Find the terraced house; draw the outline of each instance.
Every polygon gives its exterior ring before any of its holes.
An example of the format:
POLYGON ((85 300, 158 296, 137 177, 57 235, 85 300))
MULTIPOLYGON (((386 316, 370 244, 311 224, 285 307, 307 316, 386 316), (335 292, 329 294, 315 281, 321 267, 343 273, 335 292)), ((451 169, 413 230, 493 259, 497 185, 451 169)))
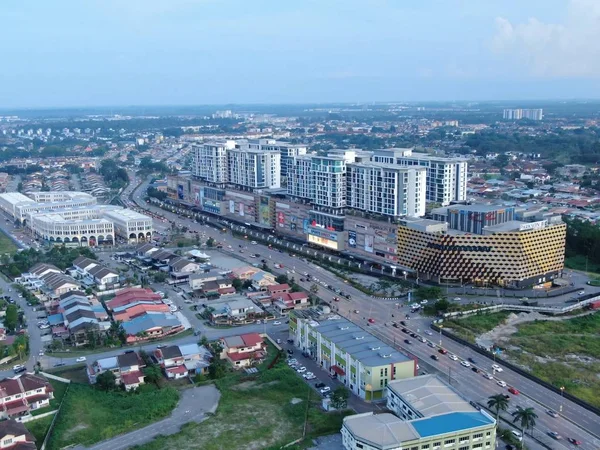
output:
POLYGON ((394 380, 414 377, 417 373, 415 361, 391 347, 356 325, 342 317, 325 313, 315 307, 308 309, 291 311, 290 316, 289 333, 296 346, 314 359, 335 378, 339 379, 355 394, 368 401, 383 398, 387 384, 394 380))

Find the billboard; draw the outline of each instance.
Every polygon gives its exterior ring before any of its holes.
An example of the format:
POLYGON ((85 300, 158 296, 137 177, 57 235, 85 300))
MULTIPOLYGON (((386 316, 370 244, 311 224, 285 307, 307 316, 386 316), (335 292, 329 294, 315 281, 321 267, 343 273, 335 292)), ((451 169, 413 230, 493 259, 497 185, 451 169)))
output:
POLYGON ((239 205, 239 214, 242 218, 245 214, 244 207, 244 204, 240 202, 239 205))
POLYGON ((216 214, 220 214, 221 212, 221 206, 220 202, 214 200, 208 199, 204 199, 202 206, 203 210, 216 214))
POLYGON ((308 237, 308 242, 322 246, 328 248, 335 250, 339 250, 339 246, 338 242, 325 238, 309 234, 308 237))
POLYGON ((198 186, 194 187, 194 193, 193 200, 194 204, 198 206, 201 204, 200 201, 200 187, 196 187, 198 186))
POLYGON ((356 232, 354 231, 348 231, 348 243, 349 247, 354 248, 356 248, 357 238, 356 232))
POLYGON ((269 197, 261 196, 259 206, 259 218, 258 222, 264 225, 271 226, 270 220, 270 216, 269 197))
POLYGON ((178 199, 183 200, 184 198, 184 186, 181 184, 179 184, 177 188, 177 195, 178 199))
POLYGON ((309 219, 304 219, 303 222, 303 230, 304 234, 308 234, 309 232, 309 226, 310 222, 309 219))
POLYGON ((284 227, 285 221, 285 216, 282 211, 277 214, 277 220, 279 227, 284 227))
POLYGON ((373 253, 374 249, 374 237, 371 235, 365 235, 365 241, 364 250, 370 253, 373 253))
POLYGON ((235 212, 235 202, 233 200, 229 200, 229 212, 232 214, 236 213, 235 212))

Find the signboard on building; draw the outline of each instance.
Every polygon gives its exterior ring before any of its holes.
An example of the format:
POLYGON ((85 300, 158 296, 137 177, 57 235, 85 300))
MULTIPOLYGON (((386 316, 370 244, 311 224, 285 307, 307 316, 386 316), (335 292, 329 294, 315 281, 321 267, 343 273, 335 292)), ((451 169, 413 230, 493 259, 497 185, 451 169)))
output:
POLYGON ((233 200, 229 200, 229 212, 232 214, 236 213, 235 212, 235 202, 233 200))
POLYGON ((357 236, 355 231, 348 231, 348 243, 349 247, 354 248, 356 248, 357 240, 357 236))
POLYGON ((178 184, 177 191, 177 193, 178 199, 183 200, 184 198, 184 187, 182 184, 178 184))
POLYGON ((239 214, 242 218, 245 214, 244 209, 244 204, 240 202, 239 205, 239 214))
POLYGON ((309 234, 308 237, 308 242, 311 243, 335 250, 339 250, 339 243, 333 240, 331 240, 317 236, 316 236, 309 234))
POLYGON ((365 235, 365 241, 364 250, 368 252, 373 253, 374 249, 374 237, 370 235, 365 235))
POLYGON ((284 227, 285 219, 285 215, 281 212, 280 211, 277 215, 277 220, 279 227, 284 227))
POLYGON ((534 222, 530 223, 527 223, 520 225, 519 230, 520 231, 535 230, 544 228, 547 226, 548 222, 547 220, 543 220, 543 221, 534 222))
POLYGON ((259 223, 267 226, 271 225, 270 220, 270 216, 269 197, 261 196, 259 204, 259 223))
POLYGON ((214 200, 208 199, 204 199, 202 206, 204 210, 215 214, 220 214, 221 212, 221 206, 220 202, 214 200))
POLYGON ((309 226, 310 222, 309 219, 304 219, 303 222, 303 230, 304 234, 308 234, 309 232, 309 226))

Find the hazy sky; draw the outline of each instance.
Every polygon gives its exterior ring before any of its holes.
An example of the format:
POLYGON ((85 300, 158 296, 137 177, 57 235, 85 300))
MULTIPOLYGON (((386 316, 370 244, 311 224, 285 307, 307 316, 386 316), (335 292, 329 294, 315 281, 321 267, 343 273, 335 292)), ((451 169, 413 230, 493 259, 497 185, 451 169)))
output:
POLYGON ((0 108, 12 107, 171 104, 447 100, 599 98, 600 89, 600 0, 153 0, 0 0, 0 108))

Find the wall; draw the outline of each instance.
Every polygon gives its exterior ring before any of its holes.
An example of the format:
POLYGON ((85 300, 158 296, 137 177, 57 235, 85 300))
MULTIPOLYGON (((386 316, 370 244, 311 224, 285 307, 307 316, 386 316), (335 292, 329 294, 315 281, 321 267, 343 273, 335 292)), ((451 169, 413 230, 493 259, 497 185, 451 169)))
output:
POLYGON ((347 250, 354 255, 362 256, 370 260, 379 261, 385 264, 395 264, 398 260, 397 254, 398 238, 398 227, 396 224, 355 216, 347 215, 345 219, 345 229, 348 235, 347 250))

